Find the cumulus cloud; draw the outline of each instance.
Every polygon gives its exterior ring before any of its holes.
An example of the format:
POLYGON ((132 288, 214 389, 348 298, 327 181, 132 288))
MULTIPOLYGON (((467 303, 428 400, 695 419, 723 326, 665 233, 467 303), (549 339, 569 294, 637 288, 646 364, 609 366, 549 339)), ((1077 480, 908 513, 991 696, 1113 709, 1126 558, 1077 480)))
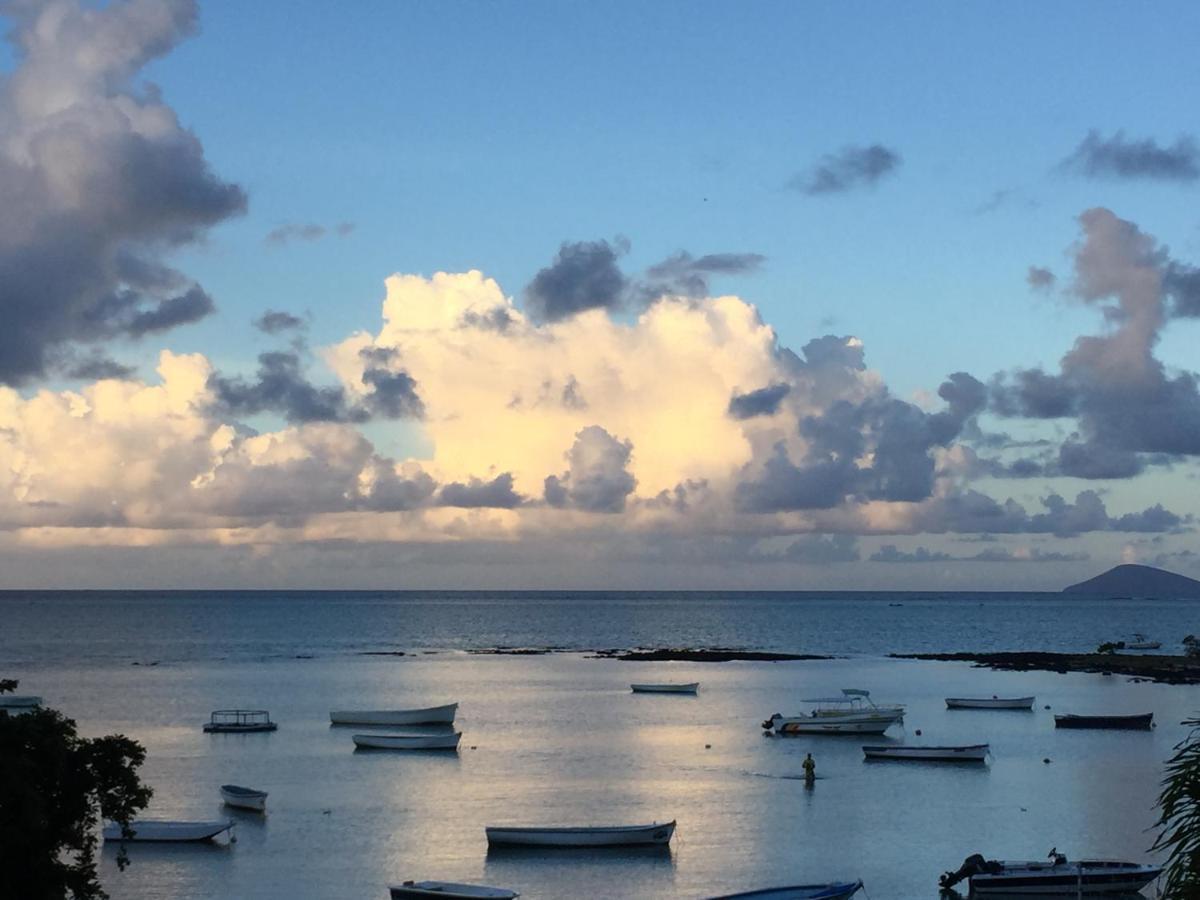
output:
POLYGON ((281 225, 271 230, 264 238, 264 242, 270 245, 281 246, 297 241, 310 243, 318 241, 328 236, 346 237, 355 230, 355 224, 348 222, 343 222, 331 228, 317 223, 289 223, 281 225))
POLYGON ((777 383, 742 394, 735 392, 729 402, 729 414, 736 419, 748 419, 757 416, 772 416, 778 411, 783 400, 791 389, 788 383, 777 383))
POLYGON ((1032 265, 1027 269, 1026 281, 1030 288, 1035 290, 1046 291, 1051 289, 1055 286, 1057 279, 1054 273, 1049 269, 1042 267, 1032 265))
POLYGON ((580 430, 567 454, 568 469, 564 474, 547 476, 544 485, 544 495, 546 502, 555 507, 568 507, 588 512, 617 513, 624 510, 627 499, 636 486, 636 480, 629 472, 628 465, 633 448, 631 442, 618 440, 601 427, 593 425, 580 430))
POLYGON ((245 210, 246 196, 238 186, 223 181, 211 171, 198 138, 182 126, 156 90, 138 85, 137 76, 144 65, 168 52, 194 29, 196 13, 192 0, 127 0, 96 8, 65 0, 49 4, 19 3, 6 6, 14 25, 10 35, 18 62, 0 86, 0 210, 0 305, 6 326, 0 330, 0 383, 17 384, 43 374, 59 349, 70 344, 159 333, 209 315, 214 303, 205 291, 162 260, 168 252, 201 239, 210 227, 245 210))
POLYGON ((254 327, 265 334, 276 335, 286 331, 301 329, 305 324, 303 319, 286 311, 268 310, 253 322, 254 327))
POLYGON ((1094 130, 1089 132, 1072 154, 1059 165, 1061 170, 1093 178, 1148 179, 1189 182, 1200 178, 1200 150, 1192 136, 1182 135, 1170 146, 1161 146, 1152 138, 1136 140, 1126 138, 1123 131, 1118 131, 1107 139, 1094 130))
POLYGON ((1002 562, 1056 563, 1084 561, 1090 557, 1086 552, 1076 552, 1043 551, 1039 548, 1019 547, 991 547, 971 555, 955 555, 919 546, 912 551, 901 551, 895 545, 887 544, 868 558, 873 562, 894 563, 917 563, 1002 562))
POLYGON ((512 473, 502 473, 490 481, 486 482, 474 477, 468 483, 454 482, 445 485, 441 488, 439 496, 440 503, 446 506, 466 508, 476 508, 480 507, 512 509, 522 504, 522 497, 514 491, 512 473))
POLYGON ((644 283, 638 287, 643 302, 650 302, 665 294, 693 297, 708 296, 710 279, 714 276, 751 273, 759 270, 767 257, 757 253, 714 253, 695 257, 686 251, 681 251, 646 269, 644 283))
POLYGON ((846 146, 836 153, 824 156, 820 162, 805 172, 798 174, 788 183, 788 187, 810 196, 847 192, 857 188, 873 186, 886 176, 894 172, 901 163, 901 157, 896 151, 877 143, 866 146, 846 146))
POLYGON ((622 248, 604 240, 564 243, 550 266, 540 270, 525 289, 526 308, 536 321, 555 322, 590 309, 618 309, 622 304, 627 281, 617 262, 622 248))

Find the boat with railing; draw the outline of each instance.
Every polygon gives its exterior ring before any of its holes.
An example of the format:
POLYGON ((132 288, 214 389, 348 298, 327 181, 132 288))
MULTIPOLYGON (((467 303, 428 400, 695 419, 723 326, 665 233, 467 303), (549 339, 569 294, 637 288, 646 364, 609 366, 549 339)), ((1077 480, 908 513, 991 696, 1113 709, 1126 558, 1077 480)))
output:
POLYGON ((234 709, 212 711, 210 721, 203 726, 203 731, 207 733, 241 733, 275 731, 278 723, 271 721, 268 710, 234 709))

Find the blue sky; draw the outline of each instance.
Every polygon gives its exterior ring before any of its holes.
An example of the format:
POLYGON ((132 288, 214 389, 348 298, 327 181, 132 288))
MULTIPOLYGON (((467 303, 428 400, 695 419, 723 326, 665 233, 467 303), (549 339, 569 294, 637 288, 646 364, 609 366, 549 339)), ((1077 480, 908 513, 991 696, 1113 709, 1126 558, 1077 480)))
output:
MULTIPOLYGON (((396 375, 414 376, 420 351, 379 331, 387 276, 481 270, 523 309, 524 290, 567 242, 608 241, 630 280, 673 254, 761 254, 763 263, 708 276, 708 293, 743 297, 792 351, 825 334, 858 337, 889 395, 935 412, 938 386, 954 371, 986 383, 998 373, 1038 367, 1052 373, 1079 335, 1106 333, 1101 312, 1070 294, 1084 210, 1102 207, 1154 238, 1183 267, 1200 261, 1196 177, 1092 177, 1062 166, 1090 132, 1166 149, 1192 146, 1200 9, 1193 4, 1062 3, 1058 4, 532 3, 199 3, 194 35, 187 0, 138 0, 127 21, 147 21, 161 8, 176 16, 162 54, 98 89, 166 105, 199 141, 211 177, 243 190, 245 210, 224 212, 160 258, 210 294, 216 311, 169 331, 116 330, 103 351, 151 384, 160 350, 202 354, 219 377, 253 382, 260 352, 283 349, 303 334, 302 367, 315 384, 357 390, 359 372, 331 371, 322 359, 357 332, 367 332, 396 375), (845 190, 810 196, 794 186, 832 155, 875 144, 896 155, 891 171, 845 190), (304 316, 304 331, 266 336, 250 322, 270 309, 304 316), (314 225, 326 230, 319 240, 268 241, 271 231, 314 225), (1030 265, 1052 270, 1055 288, 1037 291, 1026 281, 1030 265)), ((1098 490, 1113 516, 1163 503, 1183 522, 1157 534, 1178 554, 1200 507, 1182 498, 1194 487, 1193 454, 1159 457, 1146 447, 1137 477, 1081 479, 1050 469, 1034 479, 963 477, 999 502, 1013 496, 1034 512, 1047 494, 1098 490)), ((439 484, 503 476, 500 465, 467 471, 439 425, 466 413, 431 401, 417 377, 424 415, 362 415, 351 424, 388 460, 421 462, 439 484)), ((1070 565, 1020 577, 1051 580, 1130 556, 1128 540, 1106 534, 1071 534, 1070 565)), ((948 538, 902 528, 895 542, 884 532, 802 517, 755 533, 779 540, 846 529, 867 541, 944 546, 948 538)), ((1196 317, 1184 315, 1162 328, 1153 352, 1172 372, 1195 369, 1196 317)), ((634 468, 651 454, 616 401, 604 422, 570 418, 557 459, 584 425, 603 427, 617 449, 629 438, 634 468)), ((275 433, 297 418, 243 392, 241 414, 220 420, 245 432, 275 433)), ((1021 424, 979 411, 981 426, 1061 440, 1087 423, 1033 418, 1021 424)), ((51 368, 11 383, 28 399, 40 388, 81 390, 87 382, 51 368)), ((748 429, 753 457, 738 479, 766 462, 771 432, 748 429)), ((544 504, 538 478, 516 475, 521 510, 544 504)), ((47 59, 82 60, 87 28, 77 43, 46 47, 47 59)), ((10 81, 19 77, 22 57, 7 47, 0 62, 10 81)), ((639 309, 627 304, 608 315, 633 329, 639 309)), ((54 347, 93 347, 87 337, 55 338, 54 347)), ((69 504, 49 487, 41 503, 69 504)), ((127 8, 116 2, 92 7, 103 14, 127 8)), ((790 432, 789 459, 805 451, 790 432)), ((657 477, 635 471, 641 491, 657 477)))

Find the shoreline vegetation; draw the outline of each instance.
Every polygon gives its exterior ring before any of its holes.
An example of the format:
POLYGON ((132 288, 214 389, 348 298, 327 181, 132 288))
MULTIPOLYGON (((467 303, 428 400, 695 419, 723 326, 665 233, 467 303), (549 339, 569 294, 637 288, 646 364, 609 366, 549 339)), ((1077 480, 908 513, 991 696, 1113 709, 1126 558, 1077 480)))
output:
POLYGON ((935 661, 951 661, 972 662, 975 667, 1014 671, 1048 671, 1062 674, 1074 672, 1121 675, 1140 680, 1179 685, 1200 684, 1200 658, 1179 655, 1110 653, 1067 653, 1032 651, 1013 652, 965 653, 939 653, 889 654, 889 658, 935 661))

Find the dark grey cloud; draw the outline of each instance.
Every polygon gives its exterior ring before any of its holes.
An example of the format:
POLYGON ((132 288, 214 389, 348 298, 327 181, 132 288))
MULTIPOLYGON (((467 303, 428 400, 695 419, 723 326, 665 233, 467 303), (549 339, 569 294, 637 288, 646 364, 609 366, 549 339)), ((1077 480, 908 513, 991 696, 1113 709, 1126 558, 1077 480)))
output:
POLYGON ((364 422, 374 418, 420 418, 425 411, 416 390, 416 382, 406 372, 389 369, 395 351, 367 349, 363 353, 366 363, 361 383, 373 389, 360 399, 351 398, 341 386, 316 386, 307 379, 300 353, 294 350, 265 352, 259 355, 257 376, 252 380, 213 373, 209 380, 219 413, 235 416, 248 416, 271 412, 282 415, 288 422, 364 422))
POLYGON ((900 155, 894 150, 878 143, 867 146, 846 146, 837 153, 824 156, 821 161, 810 169, 797 175, 788 183, 788 187, 811 196, 846 192, 857 188, 873 186, 880 180, 897 169, 902 161, 900 155))
POLYGON ((1166 267, 1164 278, 1164 286, 1171 300, 1170 312, 1173 316, 1183 318, 1200 318, 1200 268, 1184 264, 1177 261, 1171 261, 1166 267))
POLYGON ((504 333, 517 321, 508 309, 501 307, 493 307, 483 314, 469 309, 461 317, 458 323, 462 326, 504 333))
POLYGON ((873 562, 896 563, 923 563, 953 561, 956 557, 940 551, 932 551, 924 547, 918 547, 912 552, 898 550, 898 546, 891 544, 881 545, 879 550, 869 556, 869 561, 873 562))
POLYGON ((783 400, 792 388, 789 383, 777 383, 742 394, 735 392, 729 403, 728 414, 735 419, 743 420, 759 416, 771 416, 778 412, 783 400))
POLYGON ((1032 265, 1027 268, 1026 281, 1031 289, 1043 291, 1049 291, 1055 286, 1057 279, 1053 271, 1047 268, 1032 265))
POLYGON ((1092 130, 1072 153, 1060 165, 1061 170, 1093 178, 1150 179, 1189 182, 1200 178, 1200 150, 1192 136, 1180 136, 1173 145, 1161 146, 1152 138, 1137 140, 1126 139, 1124 131, 1118 131, 1108 138, 1102 137, 1098 131, 1092 130))
POLYGON ((617 310, 622 304, 628 281, 616 262, 623 248, 604 240, 563 243, 551 265, 540 270, 525 289, 526 309, 535 320, 546 322, 558 321, 590 309, 617 310))
POLYGON ((819 535, 815 534, 802 536, 788 543, 779 554, 758 554, 759 558, 818 565, 826 565, 835 563, 856 562, 861 558, 856 536, 847 534, 819 535))
POLYGON ((208 228, 245 210, 246 196, 239 187, 221 180, 210 169, 198 138, 179 124, 156 90, 144 90, 135 80, 146 63, 168 52, 195 28, 196 5, 188 0, 163 0, 159 3, 117 2, 98 9, 76 3, 6 5, 17 62, 0 85, 0 210, 0 316, 0 383, 17 384, 43 374, 63 346, 157 333, 210 314, 213 302, 204 291, 163 261, 169 252, 202 239, 208 228), (139 125, 150 118, 157 123, 153 130, 139 125))
POLYGON ((271 230, 264 238, 264 242, 271 245, 282 246, 294 241, 309 242, 315 242, 331 235, 345 238, 355 230, 355 224, 348 222, 344 222, 332 227, 312 223, 286 223, 271 230))
POLYGON ((128 366, 101 354, 94 353, 82 358, 76 358, 64 367, 63 373, 68 378, 92 381, 110 379, 127 380, 136 375, 137 371, 136 367, 128 366))
POLYGON ((485 482, 477 478, 471 478, 468 483, 453 482, 443 485, 439 494, 439 505, 451 507, 472 508, 500 508, 511 509, 521 505, 524 499, 513 489, 513 474, 505 472, 490 481, 485 482))
POLYGON ((574 444, 567 454, 568 469, 564 474, 547 476, 544 485, 544 498, 550 506, 567 507, 590 512, 618 513, 624 510, 627 499, 636 486, 636 480, 627 469, 632 452, 632 442, 620 441, 600 426, 591 425, 578 432, 574 444))
POLYGON ((669 294, 691 297, 703 297, 710 295, 709 284, 712 276, 751 273, 759 270, 767 258, 759 253, 716 253, 695 257, 687 251, 680 251, 672 256, 648 268, 645 273, 645 281, 638 286, 638 293, 643 302, 651 302, 661 296, 669 294))
POLYGON ((286 311, 276 310, 268 310, 253 322, 254 327, 265 334, 275 335, 285 331, 304 328, 305 323, 303 319, 286 311))

